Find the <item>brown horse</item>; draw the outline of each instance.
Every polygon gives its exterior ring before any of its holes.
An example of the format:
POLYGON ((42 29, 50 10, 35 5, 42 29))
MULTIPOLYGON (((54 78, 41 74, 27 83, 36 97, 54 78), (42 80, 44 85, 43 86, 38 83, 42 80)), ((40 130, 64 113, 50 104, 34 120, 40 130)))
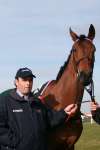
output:
POLYGON ((80 109, 85 87, 86 86, 90 84, 92 80, 93 69, 94 65, 94 61, 95 55, 94 57, 95 47, 93 43, 93 40, 95 36, 95 30, 93 25, 90 25, 88 36, 82 35, 79 36, 74 32, 70 29, 70 34, 74 42, 73 46, 67 61, 64 64, 60 69, 60 70, 56 78, 56 79, 49 83, 47 87, 43 91, 41 95, 43 100, 45 104, 54 109, 57 110, 63 109, 68 105, 72 103, 78 104, 78 112, 75 117, 72 118, 67 120, 66 121, 63 125, 57 127, 50 131, 48 135, 48 140, 49 150, 74 150, 74 145, 80 136, 82 132, 82 123, 80 113, 80 109))

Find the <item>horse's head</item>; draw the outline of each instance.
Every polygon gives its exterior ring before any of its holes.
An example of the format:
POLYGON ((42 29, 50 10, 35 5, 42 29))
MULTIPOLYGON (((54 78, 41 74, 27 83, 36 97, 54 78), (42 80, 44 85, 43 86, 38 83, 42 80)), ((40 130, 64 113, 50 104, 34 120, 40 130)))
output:
POLYGON ((94 65, 95 55, 94 57, 95 47, 93 43, 93 40, 95 36, 95 29, 93 25, 91 23, 89 30, 88 36, 82 35, 78 36, 76 33, 71 30, 71 27, 70 30, 70 34, 74 42, 72 49, 73 64, 76 72, 77 74, 78 79, 82 82, 84 86, 86 86, 91 83, 93 70, 94 65))

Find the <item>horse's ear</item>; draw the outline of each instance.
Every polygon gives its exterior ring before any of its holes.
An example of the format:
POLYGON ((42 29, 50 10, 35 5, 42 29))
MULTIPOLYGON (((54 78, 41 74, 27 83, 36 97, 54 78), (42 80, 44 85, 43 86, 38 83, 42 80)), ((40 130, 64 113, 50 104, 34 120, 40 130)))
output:
POLYGON ((93 40, 95 36, 95 29, 93 25, 91 24, 89 28, 88 38, 91 40, 93 40))
POLYGON ((69 29, 72 40, 75 41, 78 39, 78 35, 74 32, 70 29, 72 28, 69 29))

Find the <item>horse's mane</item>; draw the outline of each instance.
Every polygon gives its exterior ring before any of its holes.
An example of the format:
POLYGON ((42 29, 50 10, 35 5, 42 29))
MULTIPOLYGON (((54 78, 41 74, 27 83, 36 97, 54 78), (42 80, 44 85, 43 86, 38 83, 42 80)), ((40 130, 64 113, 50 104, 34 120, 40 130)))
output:
POLYGON ((56 82, 57 81, 61 78, 62 75, 65 70, 65 69, 67 66, 69 62, 72 52, 72 49, 68 57, 67 61, 65 61, 63 66, 61 66, 56 78, 56 82))
MULTIPOLYGON (((68 57, 67 61, 65 61, 63 66, 61 66, 56 78, 56 81, 58 81, 61 77, 63 73, 65 70, 65 69, 67 66, 69 62, 72 52, 73 49, 72 49, 68 57)), ((83 40, 87 37, 85 35, 81 35, 77 38, 82 41, 83 40)))

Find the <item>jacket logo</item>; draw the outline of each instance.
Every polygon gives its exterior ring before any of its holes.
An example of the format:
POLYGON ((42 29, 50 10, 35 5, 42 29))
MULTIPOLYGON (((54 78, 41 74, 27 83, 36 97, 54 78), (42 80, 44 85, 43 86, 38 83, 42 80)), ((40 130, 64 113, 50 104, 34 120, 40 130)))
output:
POLYGON ((23 112, 23 109, 13 109, 13 112, 23 112))

